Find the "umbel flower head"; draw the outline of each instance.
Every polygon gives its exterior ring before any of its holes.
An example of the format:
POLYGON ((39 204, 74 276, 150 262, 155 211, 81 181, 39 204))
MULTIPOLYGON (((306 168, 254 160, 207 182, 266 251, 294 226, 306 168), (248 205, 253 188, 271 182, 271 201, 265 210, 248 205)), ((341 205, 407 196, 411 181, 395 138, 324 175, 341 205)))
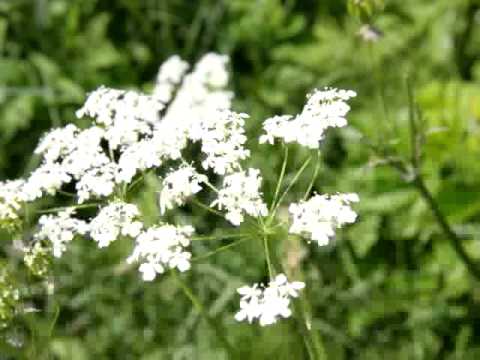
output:
POLYGON ((350 206, 351 203, 360 201, 357 194, 339 194, 335 195, 315 195, 307 201, 302 201, 298 203, 292 203, 288 209, 293 218, 293 221, 291 226, 289 232, 293 234, 305 235, 311 240, 317 242, 319 246, 326 245, 335 234, 335 230, 346 224, 355 222, 357 215, 350 206))
POLYGON ((171 269, 176 268, 182 272, 190 269, 190 262, 191 254, 184 249, 190 244, 190 238, 195 230, 190 226, 176 227, 172 225, 164 225, 150 228, 143 232, 137 237, 134 251, 127 261, 131 263, 135 261, 140 261, 141 263, 139 270, 143 275, 144 281, 150 281, 154 280, 157 274, 162 274, 167 269, 171 269))
POLYGON ((283 274, 279 274, 265 286, 257 284, 241 287, 236 291, 241 295, 240 304, 240 310, 235 316, 236 321, 242 321, 246 320, 250 323, 258 319, 261 326, 271 325, 275 323, 281 318, 287 318, 291 316, 292 312, 290 308, 291 299, 299 296, 299 291, 305 287, 305 283, 301 282, 288 282, 287 277, 283 274))
MULTIPOLYGON (((75 237, 83 237, 95 242, 99 248, 108 248, 113 241, 133 241, 133 252, 126 262, 136 263, 144 281, 151 281, 167 271, 185 272, 192 267, 190 244, 196 231, 191 225, 167 223, 172 219, 185 218, 173 216, 172 212, 188 204, 199 206, 225 219, 224 225, 230 230, 229 239, 267 242, 272 233, 286 226, 275 215, 285 196, 276 196, 282 187, 283 171, 271 204, 265 202, 261 169, 247 166, 251 153, 247 146, 246 123, 252 121, 247 114, 233 111, 231 107, 233 95, 228 89, 228 57, 210 52, 201 58, 192 68, 178 56, 173 56, 161 65, 152 94, 145 94, 137 91, 113 89, 102 86, 90 93, 76 115, 91 119, 90 127, 80 128, 73 124, 51 130, 40 141, 35 151, 41 158, 41 163, 27 178, 0 183, 0 225, 22 220, 22 209, 38 199, 48 197, 51 203, 61 198, 62 206, 40 211, 49 213, 38 218, 38 230, 25 254, 25 261, 30 267, 39 269, 36 259, 47 259, 48 246, 54 257, 62 257, 75 237), (140 210, 135 204, 134 189, 147 175, 159 178, 159 209, 156 223, 146 227, 140 210), (73 202, 65 205, 64 195, 69 195, 73 202), (205 204, 198 198, 207 199, 211 204, 205 204), (248 220, 248 225, 238 229, 248 220)), ((357 94, 352 91, 327 88, 313 91, 299 114, 274 116, 264 121, 260 143, 272 144, 279 139, 284 147, 294 144, 317 150, 328 128, 345 126, 349 106, 346 102, 357 94)), ((338 228, 355 221, 356 215, 350 205, 359 200, 356 194, 315 195, 289 206, 293 221, 288 225, 290 234, 298 234, 321 245, 326 244, 338 228)), ((271 280, 265 285, 256 284, 239 288, 240 310, 235 317, 238 321, 258 322, 264 327, 291 316, 290 304, 305 286, 303 282, 290 281, 280 272, 276 277, 266 245, 265 257, 271 280)), ((216 238, 206 233, 198 238, 216 238)), ((37 273, 46 273, 43 264, 37 273)))

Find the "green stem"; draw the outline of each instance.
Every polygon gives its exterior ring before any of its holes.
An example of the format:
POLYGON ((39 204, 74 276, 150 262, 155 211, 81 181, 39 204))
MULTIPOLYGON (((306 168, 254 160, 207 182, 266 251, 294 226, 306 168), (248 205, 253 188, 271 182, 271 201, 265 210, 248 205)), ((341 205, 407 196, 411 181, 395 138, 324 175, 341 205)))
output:
POLYGON ((202 182, 205 183, 207 186, 208 187, 213 191, 217 193, 220 191, 212 184, 207 180, 202 182))
POLYGON ((286 190, 285 190, 276 204, 273 210, 271 213, 270 217, 273 218, 279 206, 282 202, 284 198, 288 193, 296 182, 297 182, 299 178, 310 162, 312 158, 311 159, 311 155, 304 163, 300 169, 297 172, 294 177, 292 181, 288 186, 286 190))
POLYGON ((220 240, 234 238, 244 237, 246 236, 250 236, 250 234, 244 233, 239 233, 237 234, 225 234, 206 236, 195 236, 191 238, 189 239, 193 241, 220 240))
POLYGON ((230 355, 234 355, 236 351, 235 350, 226 337, 224 329, 220 326, 220 322, 216 321, 210 317, 207 311, 204 306, 199 299, 191 290, 180 277, 175 270, 171 270, 171 274, 177 282, 179 286, 190 301, 198 313, 206 320, 209 325, 215 332, 217 337, 221 342, 224 347, 230 355))
POLYGON ((61 207, 57 207, 44 210, 40 210, 36 212, 42 214, 45 213, 52 213, 70 209, 80 209, 97 207, 101 205, 101 204, 96 203, 98 204, 84 204, 76 205, 61 207))
POLYGON ((305 334, 310 340, 310 348, 307 344, 307 350, 309 347, 309 354, 311 358, 313 354, 313 359, 318 360, 323 360, 327 359, 326 353, 324 347, 317 330, 314 329, 312 325, 311 312, 311 306, 308 300, 306 295, 301 295, 299 299, 300 301, 301 311, 304 322, 304 330, 305 334))
POLYGON ((203 260, 219 253, 229 249, 242 243, 249 239, 250 235, 246 235, 239 240, 223 246, 219 247, 216 249, 203 255, 197 257, 192 259, 192 262, 198 262, 199 260, 203 260))
POLYGON ((284 158, 279 178, 274 195, 274 197, 272 201, 270 210, 272 210, 277 200, 284 177, 287 163, 288 161, 288 146, 284 145, 285 150, 284 154, 284 158))
POLYGON ((303 200, 306 200, 312 189, 316 179, 317 178, 320 166, 320 150, 318 150, 317 153, 317 160, 315 166, 314 172, 312 178, 306 191, 304 196, 303 200))
POLYGON ((275 274, 270 255, 270 252, 268 242, 268 238, 266 234, 264 234, 263 237, 263 241, 265 256, 267 264, 268 271, 270 279, 273 279, 275 274))
POLYGON ((222 213, 216 210, 201 202, 193 198, 192 201, 194 204, 200 207, 205 210, 223 218, 226 216, 222 213))

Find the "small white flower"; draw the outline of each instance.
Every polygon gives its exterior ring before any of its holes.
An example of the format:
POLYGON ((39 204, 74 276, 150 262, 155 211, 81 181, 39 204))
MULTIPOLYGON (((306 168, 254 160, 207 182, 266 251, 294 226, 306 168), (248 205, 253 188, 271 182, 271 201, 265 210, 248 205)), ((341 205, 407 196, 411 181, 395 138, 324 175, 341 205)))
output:
POLYGON ((226 219, 234 225, 238 226, 244 221, 244 213, 254 217, 266 216, 268 212, 267 206, 263 201, 260 189, 262 179, 259 170, 251 168, 246 171, 241 171, 228 175, 224 179, 223 186, 218 193, 218 197, 210 206, 217 206, 220 210, 225 209, 227 212, 226 219))
POLYGON ((171 209, 176 205, 183 205, 186 199, 202 190, 201 183, 207 181, 207 177, 196 172, 196 171, 192 166, 182 165, 181 167, 167 174, 164 180, 160 196, 160 208, 162 215, 167 209, 171 209))
POLYGON ((100 248, 108 246, 112 242, 116 240, 120 235, 127 236, 134 238, 140 233, 143 226, 141 222, 137 220, 140 214, 137 207, 135 205, 122 202, 116 201, 101 209, 95 218, 90 223, 90 235, 98 244, 100 248))
POLYGON ((142 140, 127 147, 121 155, 118 161, 118 169, 116 177, 116 181, 129 183, 137 173, 139 171, 160 167, 166 160, 176 160, 182 157, 181 151, 187 146, 187 139, 185 133, 174 123, 170 123, 162 121, 154 126, 152 137, 142 140))
POLYGON ((71 176, 66 171, 66 169, 57 163, 45 163, 35 170, 34 170, 26 181, 23 190, 23 195, 26 201, 32 201, 41 197, 45 194, 53 195, 65 184, 69 183, 71 180, 71 176))
POLYGON ((54 257, 60 257, 66 249, 66 245, 73 240, 73 239, 77 234, 82 235, 86 234, 89 229, 88 224, 81 220, 73 218, 74 210, 68 209, 58 213, 57 215, 44 215, 40 217, 39 222, 40 229, 35 235, 35 239, 40 240, 49 240, 52 245, 54 257))
POLYGON ((244 160, 250 155, 250 151, 243 147, 247 139, 244 133, 245 120, 249 116, 246 114, 241 114, 229 111, 218 111, 215 116, 205 120, 200 131, 200 135, 202 146, 202 152, 206 155, 206 159, 202 163, 203 168, 207 169, 211 168, 216 174, 223 175, 240 169, 240 161, 244 160))
POLYGON ((18 212, 21 208, 22 204, 24 200, 23 192, 24 184, 24 180, 12 180, 10 181, 0 182, 0 221, 5 220, 15 220, 19 218, 18 212))
POLYGON ((171 99, 176 86, 178 86, 189 67, 189 64, 181 59, 178 55, 174 55, 167 59, 160 67, 157 77, 155 86, 153 91, 153 95, 164 103, 168 103, 171 99))
POLYGON ((265 287, 259 287, 255 283, 252 287, 246 286, 242 287, 236 290, 241 295, 240 304, 240 311, 236 313, 235 318, 238 321, 246 320, 250 323, 257 319, 262 327, 276 323, 281 318, 286 318, 290 317, 292 313, 289 307, 290 306, 291 298, 295 298, 299 296, 298 291, 305 287, 304 282, 295 282, 289 283, 284 274, 279 274, 265 287))
POLYGON ((36 148, 34 153, 38 155, 43 155, 46 162, 55 162, 62 156, 67 155, 71 150, 72 144, 74 144, 79 131, 79 129, 73 124, 68 124, 66 127, 53 129, 43 136, 36 148))
POLYGON ((302 201, 299 203, 292 203, 288 209, 293 218, 293 222, 290 228, 289 233, 295 234, 304 235, 317 242, 319 246, 327 245, 331 237, 335 236, 335 229, 340 228, 345 224, 354 222, 357 216, 350 206, 350 203, 359 201, 358 194, 339 194, 335 195, 315 195, 307 201, 302 201))
POLYGON ((87 170, 85 173, 76 184, 76 188, 78 196, 78 203, 80 204, 93 197, 103 197, 111 195, 113 193, 115 185, 115 176, 117 172, 117 164, 109 162, 100 167, 87 170))
POLYGON ((341 90, 330 88, 326 88, 322 90, 316 90, 311 94, 308 95, 308 99, 301 113, 295 117, 286 115, 282 116, 276 116, 265 121, 263 127, 266 133, 260 136, 259 143, 267 143, 273 144, 275 138, 283 139, 287 143, 295 142, 312 149, 318 148, 319 142, 323 139, 325 130, 330 127, 344 127, 347 123, 346 116, 350 109, 347 101, 356 95, 355 91, 347 90, 341 90))
POLYGON ((228 80, 228 72, 226 68, 228 61, 227 57, 215 54, 205 54, 195 66, 192 72, 185 76, 182 83, 178 89, 174 98, 166 111, 162 122, 176 125, 180 129, 193 141, 197 141, 201 139, 205 131, 204 122, 209 122, 218 117, 218 110, 227 110, 231 108, 231 101, 233 94, 229 91, 225 90, 228 80))
POLYGON ((169 224, 149 228, 137 236, 135 247, 132 254, 127 260, 128 263, 137 262, 141 262, 139 269, 145 282, 154 280, 157 274, 161 274, 167 269, 176 268, 182 272, 187 271, 190 267, 191 253, 185 249, 190 243, 190 238, 195 230, 190 226, 177 227, 169 224))

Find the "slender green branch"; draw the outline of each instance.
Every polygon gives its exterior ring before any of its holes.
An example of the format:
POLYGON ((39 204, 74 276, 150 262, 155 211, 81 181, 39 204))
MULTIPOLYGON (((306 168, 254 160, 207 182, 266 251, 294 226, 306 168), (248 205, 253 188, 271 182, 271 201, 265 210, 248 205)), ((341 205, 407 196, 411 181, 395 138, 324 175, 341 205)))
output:
POLYGON ((60 190, 57 190, 57 193, 65 196, 72 197, 72 198, 76 197, 76 195, 72 193, 60 190))
POLYGON ((222 213, 212 208, 205 204, 194 198, 192 198, 192 202, 196 205, 207 211, 212 213, 223 218, 226 216, 222 213))
POLYGON ((317 151, 317 155, 316 162, 314 172, 312 178, 306 191, 303 199, 306 200, 312 189, 316 179, 317 178, 320 167, 320 150, 317 151))
POLYGON ((288 147, 285 143, 284 145, 284 149, 285 149, 283 162, 279 178, 277 184, 273 199, 271 205, 270 210, 274 210, 273 209, 277 200, 284 177, 287 163, 288 161, 288 147))
POLYGON ((212 256, 229 249, 238 245, 244 242, 250 238, 250 234, 246 236, 241 238, 241 239, 226 245, 219 247, 216 249, 203 255, 196 257, 192 259, 192 262, 197 262, 201 260, 204 260, 212 256))
POLYGON ((451 227, 426 185, 422 177, 423 176, 417 176, 413 183, 432 212, 436 220, 452 245, 458 256, 461 258, 467 269, 475 278, 480 280, 480 268, 477 262, 471 258, 462 245, 461 239, 451 227))
POLYGON ((305 338, 310 340, 309 343, 306 339, 307 347, 309 352, 309 356, 313 359, 318 360, 322 360, 327 359, 326 353, 324 348, 323 343, 319 335, 317 330, 314 329, 312 325, 311 306, 305 294, 301 294, 299 298, 299 305, 303 320, 303 331, 305 338))
POLYGON ((217 235, 195 236, 190 239, 190 240, 194 241, 198 241, 217 240, 221 240, 225 239, 238 238, 248 236, 251 234, 243 233, 234 234, 236 233, 232 234, 223 234, 217 235))
POLYGON ((150 172, 148 171, 143 171, 138 177, 138 178, 128 185, 127 190, 127 192, 131 191, 131 190, 144 180, 146 175, 150 172))
POLYGON ((204 180, 203 183, 205 183, 207 186, 208 187, 213 191, 217 193, 220 191, 212 184, 207 180, 204 180))
POLYGON ((270 253, 268 241, 268 238, 266 234, 264 234, 263 237, 263 241, 265 256, 266 261, 269 275, 270 279, 273 279, 275 274, 275 272, 272 263, 270 253))
POLYGON ((73 210, 80 209, 91 208, 98 207, 102 204, 98 203, 92 203, 90 204, 82 204, 69 206, 61 207, 50 208, 50 209, 36 211, 36 212, 41 214, 46 213, 52 213, 70 209, 75 209, 73 210))
POLYGON ((421 170, 422 134, 419 128, 418 110, 416 106, 413 87, 410 80, 407 78, 407 87, 409 107, 410 144, 412 175, 412 183, 418 191, 430 209, 440 227, 447 237, 454 249, 469 271, 475 278, 480 279, 480 268, 477 262, 471 258, 464 248, 459 237, 449 224, 445 216, 425 183, 421 170))
POLYGON ((280 197, 280 198, 271 212, 271 213, 270 217, 273 218, 279 206, 282 202, 284 198, 288 193, 293 186, 297 182, 299 178, 310 162, 312 158, 311 155, 304 163, 300 169, 298 170, 293 179, 285 190, 280 197))

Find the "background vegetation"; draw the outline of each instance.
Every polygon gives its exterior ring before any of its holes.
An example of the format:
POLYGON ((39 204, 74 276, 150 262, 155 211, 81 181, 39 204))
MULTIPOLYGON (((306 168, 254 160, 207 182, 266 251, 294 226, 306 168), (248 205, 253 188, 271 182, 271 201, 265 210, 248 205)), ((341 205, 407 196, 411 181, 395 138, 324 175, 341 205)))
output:
MULTIPOLYGON (((328 359, 478 359, 480 355, 480 289, 476 269, 480 261, 480 58, 479 2, 474 0, 321 0, 114 0, 8 0, 0 2, 0 178, 13 178, 27 173, 39 160, 30 156, 42 131, 71 122, 86 93, 102 84, 113 87, 133 87, 149 91, 160 62, 175 53, 192 62, 209 50, 231 55, 232 87, 236 93, 236 109, 250 113, 249 132, 258 134, 262 118, 278 113, 297 113, 304 102, 304 95, 314 87, 333 86, 357 90, 358 96, 353 102, 349 128, 329 132, 320 156, 320 174, 313 188, 317 191, 359 192, 361 200, 357 210, 361 218, 328 247, 284 248, 281 257, 308 282, 313 315, 312 330, 320 336, 328 359), (412 138, 412 120, 417 129, 412 138)), ((76 242, 55 266, 55 276, 46 283, 15 273, 19 266, 8 235, 2 234, 0 252, 5 268, 12 269, 12 284, 31 283, 22 293, 28 300, 23 310, 1 334, 0 358, 55 359, 228 359, 220 340, 168 275, 145 285, 135 270, 123 264, 131 245, 119 241, 103 252, 88 242, 76 242)), ((245 282, 261 280, 265 273, 263 258, 247 245, 198 262, 186 278, 242 359, 306 359, 302 336, 293 320, 267 328, 236 323, 232 317, 237 305, 236 287, 245 282)), ((281 163, 281 152, 251 143, 259 150, 251 162, 265 170, 266 190, 274 186, 281 163)), ((156 205, 156 178, 149 178, 138 199, 145 213, 156 205)), ((215 219, 188 209, 174 216, 193 216, 198 228, 215 228, 215 219)), ((207 253, 217 245, 194 244, 196 254, 207 253)), ((307 155, 297 148, 293 155, 299 160, 307 155)))

